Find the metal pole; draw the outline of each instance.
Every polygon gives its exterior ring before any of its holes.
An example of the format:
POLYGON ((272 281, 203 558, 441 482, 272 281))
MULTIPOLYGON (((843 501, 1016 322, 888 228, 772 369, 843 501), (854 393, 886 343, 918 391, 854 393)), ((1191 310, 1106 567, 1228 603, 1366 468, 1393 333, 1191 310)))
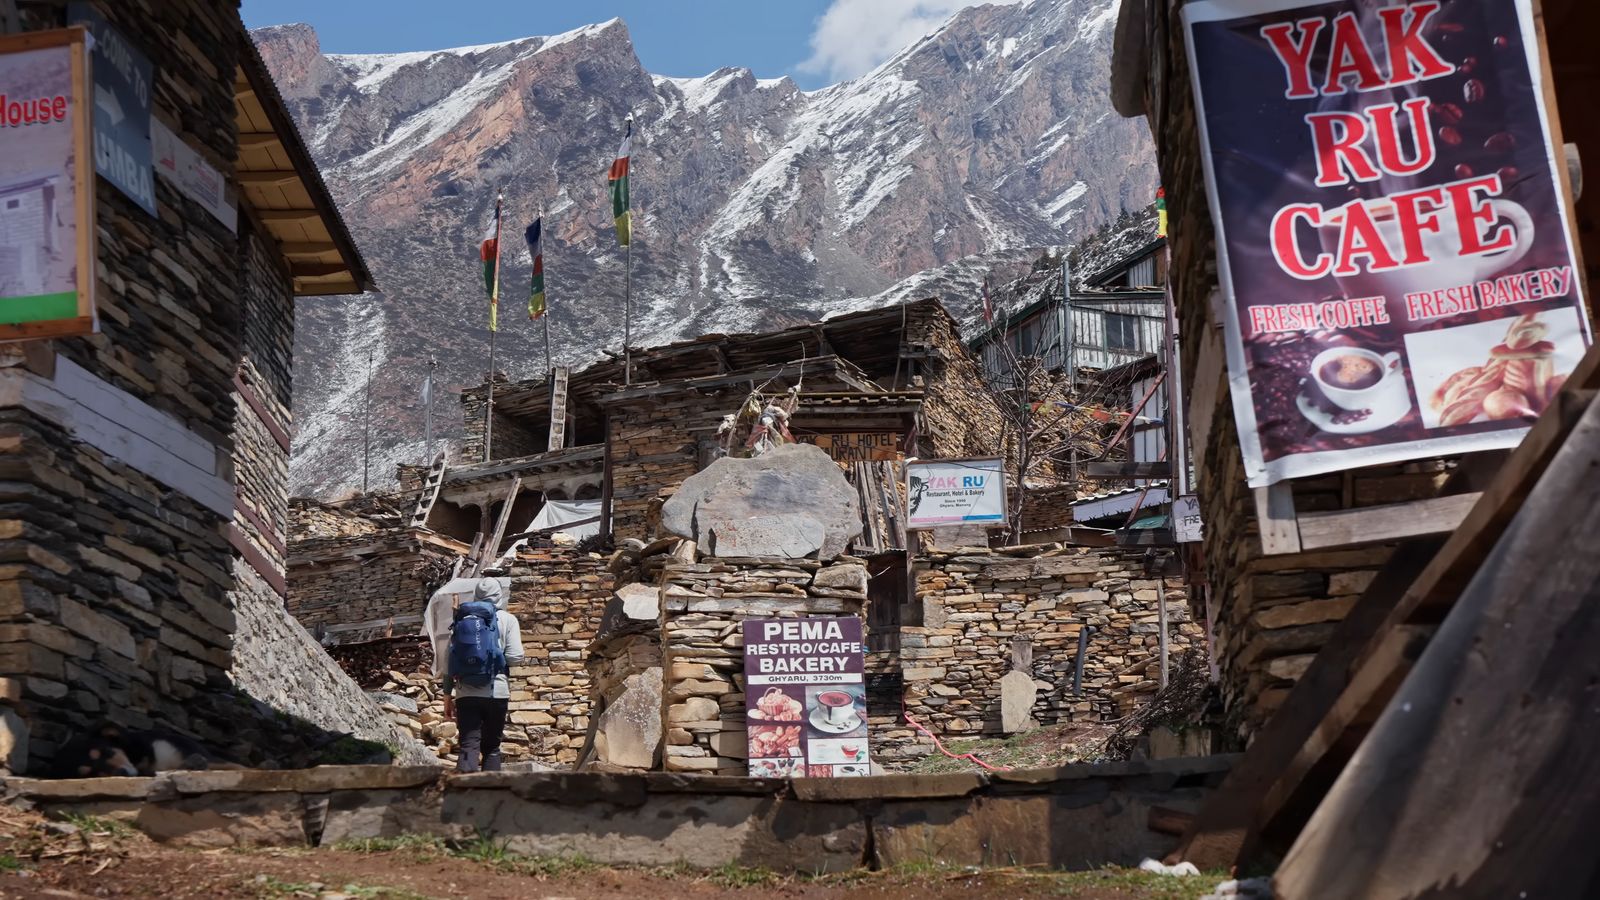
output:
POLYGON ((625 306, 624 339, 625 385, 631 384, 631 352, 630 348, 631 338, 631 252, 633 241, 630 233, 630 239, 625 251, 625 306))
POLYGON ((364 398, 363 433, 363 494, 367 493, 369 489, 370 463, 370 418, 373 351, 369 349, 367 364, 364 398))
POLYGON ((1158 575, 1157 584, 1158 602, 1159 606, 1158 617, 1160 632, 1159 642, 1160 664, 1160 674, 1159 687, 1165 689, 1169 681, 1169 650, 1168 617, 1165 588, 1165 575, 1158 575))
POLYGON ((434 445, 432 419, 433 399, 436 371, 438 363, 436 357, 430 357, 429 364, 429 373, 427 377, 427 390, 425 400, 425 450, 426 462, 431 465, 435 451, 434 445))
POLYGON ((485 418, 483 461, 488 462, 491 458, 493 399, 495 375, 495 357, 496 331, 491 329, 489 349, 489 365, 487 399, 485 418))
POLYGON ((489 462, 492 454, 492 428, 493 398, 495 375, 495 346, 498 327, 497 314, 501 250, 500 243, 502 236, 502 207, 503 195, 497 195, 495 210, 495 262, 490 290, 491 318, 487 399, 485 414, 484 447, 483 462, 489 462))
MULTIPOLYGON (((545 304, 544 311, 541 317, 543 325, 543 340, 546 359, 545 371, 549 372, 553 370, 553 359, 550 342, 550 318, 552 314, 552 308, 550 300, 548 272, 545 272, 545 304)), ((542 250, 542 232, 545 226, 544 219, 545 211, 541 202, 539 209, 539 220, 541 228, 541 252, 542 250)))
POLYGON ((1163 248, 1162 252, 1167 258, 1168 281, 1164 288, 1164 302, 1166 322, 1165 367, 1168 373, 1168 406, 1165 417, 1169 451, 1168 458, 1173 462, 1175 497, 1189 494, 1193 489, 1189 479, 1189 454, 1181 354, 1181 336, 1170 281, 1170 248, 1163 248))
POLYGON ((1081 696, 1081 686, 1088 640, 1094 628, 1085 623, 1080 628, 1077 650, 1074 668, 1073 687, 1073 697, 1081 696))

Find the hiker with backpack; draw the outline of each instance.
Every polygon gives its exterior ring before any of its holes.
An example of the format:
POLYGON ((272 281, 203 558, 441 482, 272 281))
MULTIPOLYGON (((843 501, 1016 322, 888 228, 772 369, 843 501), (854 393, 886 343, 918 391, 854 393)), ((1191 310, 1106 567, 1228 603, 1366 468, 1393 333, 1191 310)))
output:
MULTIPOLYGON (((497 578, 483 578, 476 586, 473 599, 456 606, 450 626, 442 681, 447 700, 453 697, 460 741, 457 768, 460 773, 501 770, 500 746, 507 718, 510 693, 508 675, 510 667, 522 663, 524 652, 518 620, 507 611, 507 599, 497 578)), ((437 658, 443 642, 435 642, 436 672, 440 669, 437 658)))

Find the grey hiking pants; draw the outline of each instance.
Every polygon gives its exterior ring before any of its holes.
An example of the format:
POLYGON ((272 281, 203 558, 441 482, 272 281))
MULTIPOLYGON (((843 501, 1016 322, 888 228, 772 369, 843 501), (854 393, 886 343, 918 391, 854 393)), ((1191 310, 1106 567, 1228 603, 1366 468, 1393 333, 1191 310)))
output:
POLYGON ((482 697, 461 697, 455 701, 460 740, 457 771, 464 773, 480 771, 480 756, 482 771, 501 771, 501 744, 508 712, 508 700, 482 697))

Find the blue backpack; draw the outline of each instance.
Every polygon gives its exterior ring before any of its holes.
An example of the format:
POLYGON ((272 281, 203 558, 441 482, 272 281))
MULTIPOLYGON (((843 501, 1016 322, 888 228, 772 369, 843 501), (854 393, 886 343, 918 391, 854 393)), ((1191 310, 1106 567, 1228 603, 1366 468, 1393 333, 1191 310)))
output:
POLYGON ((491 685, 496 675, 506 671, 507 667, 497 625, 497 607, 493 602, 474 600, 463 603, 455 610, 449 652, 449 675, 467 685, 483 688, 491 685))

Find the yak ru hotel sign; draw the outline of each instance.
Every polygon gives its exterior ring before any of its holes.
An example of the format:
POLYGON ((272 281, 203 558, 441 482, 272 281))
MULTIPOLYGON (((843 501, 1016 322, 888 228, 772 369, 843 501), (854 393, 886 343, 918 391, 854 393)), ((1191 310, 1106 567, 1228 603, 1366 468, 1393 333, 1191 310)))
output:
POLYGON ((1514 446, 1553 397, 1591 342, 1563 187, 1552 137, 1530 0, 1371 3, 1364 0, 1198 0, 1183 6, 1202 132, 1202 150, 1218 246, 1231 390, 1250 485, 1400 460, 1514 446))
POLYGON ((88 60, 84 29, 72 28, 0 37, 0 207, 0 341, 91 333, 95 328, 93 300, 94 266, 94 172, 90 144, 90 108, 85 101, 89 83, 88 60))

